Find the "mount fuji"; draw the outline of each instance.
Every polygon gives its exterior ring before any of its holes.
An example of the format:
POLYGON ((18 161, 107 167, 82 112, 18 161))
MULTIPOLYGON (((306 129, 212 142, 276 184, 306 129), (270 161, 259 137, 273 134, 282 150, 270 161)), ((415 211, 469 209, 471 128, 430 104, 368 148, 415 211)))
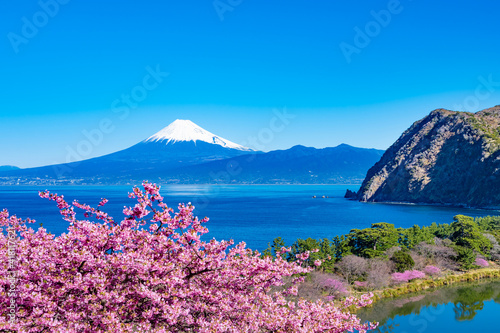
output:
POLYGON ((343 144, 336 147, 320 149, 301 146, 296 146, 286 150, 278 150, 265 153, 242 146, 209 132, 189 120, 177 120, 146 139, 129 148, 103 156, 77 162, 26 169, 0 171, 0 184, 9 185, 21 184, 40 185, 48 185, 79 184, 83 185, 100 184, 112 185, 133 184, 145 180, 161 183, 194 184, 226 183, 243 184, 324 184, 361 183, 368 169, 378 161, 384 152, 381 150, 358 148, 343 144))
POLYGON ((152 136, 129 148, 103 156, 81 161, 49 166, 1 172, 0 177, 14 177, 46 179, 56 179, 73 183, 83 179, 87 182, 108 183, 126 183, 130 180, 151 179, 160 177, 171 169, 178 169, 197 164, 226 159, 250 153, 260 153, 249 148, 242 146, 216 135, 202 128, 191 121, 178 119, 152 136))
POLYGON ((220 137, 200 127, 191 121, 189 120, 183 120, 177 119, 171 124, 150 137, 143 142, 147 143, 158 142, 167 144, 165 145, 174 144, 180 142, 193 142, 196 144, 197 141, 218 145, 222 147, 244 151, 251 151, 253 150, 242 146, 220 137))

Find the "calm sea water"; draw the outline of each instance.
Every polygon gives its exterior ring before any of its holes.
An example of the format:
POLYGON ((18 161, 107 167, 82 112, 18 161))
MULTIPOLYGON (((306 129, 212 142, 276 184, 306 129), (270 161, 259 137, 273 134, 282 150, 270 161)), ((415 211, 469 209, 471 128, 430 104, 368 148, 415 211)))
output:
MULTIPOLYGON (((376 222, 388 222, 400 227, 409 227, 415 224, 422 226, 434 223, 451 223, 454 215, 459 214, 474 216, 483 216, 499 214, 491 211, 429 206, 361 203, 343 199, 346 189, 356 190, 360 185, 258 185, 254 186, 244 185, 225 186, 209 185, 169 185, 162 187, 161 192, 167 204, 176 209, 177 204, 191 202, 196 206, 195 214, 200 217, 208 216, 210 220, 206 226, 210 231, 206 236, 220 240, 234 239, 236 243, 244 240, 251 249, 263 250, 275 237, 282 236, 289 246, 298 238, 328 238, 347 233, 354 228, 365 228, 376 222)), ((38 191, 47 188, 24 186, 2 186, 0 190, 0 209, 7 208, 11 213, 23 218, 30 217, 38 221, 33 227, 38 227, 40 223, 54 234, 60 234, 66 231, 68 224, 61 217, 54 203, 38 197, 38 191)), ((64 195, 68 202, 77 199, 81 202, 96 206, 102 197, 110 201, 105 207, 107 212, 117 219, 122 219, 123 206, 134 206, 134 200, 128 198, 127 194, 131 191, 131 186, 57 186, 46 189, 64 195)))
POLYGON ((421 294, 414 294, 396 299, 384 300, 374 303, 373 307, 361 310, 358 314, 363 321, 377 321, 381 325, 375 330, 369 332, 400 333, 436 333, 451 332, 458 333, 481 332, 499 332, 498 317, 500 310, 500 281, 484 281, 477 283, 470 283, 441 288, 434 291, 421 294))

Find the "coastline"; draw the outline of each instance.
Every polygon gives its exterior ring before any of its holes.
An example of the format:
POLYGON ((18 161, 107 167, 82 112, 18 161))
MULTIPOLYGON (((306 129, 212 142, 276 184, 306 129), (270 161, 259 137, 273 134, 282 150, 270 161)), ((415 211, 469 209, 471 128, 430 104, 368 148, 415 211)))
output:
MULTIPOLYGON (((500 267, 495 268, 484 268, 472 270, 459 274, 450 274, 442 277, 418 280, 412 282, 404 283, 395 287, 389 287, 379 290, 370 291, 375 295, 372 297, 373 303, 368 306, 369 307, 373 306, 378 301, 384 299, 397 297, 447 286, 459 283, 473 282, 481 280, 492 279, 500 279, 500 267)), ((367 293, 364 291, 358 291, 353 295, 358 296, 367 293)))
POLYGON ((408 202, 400 201, 402 202, 394 201, 363 201, 355 200, 362 203, 373 204, 401 205, 416 206, 426 206, 441 207, 458 208, 478 210, 493 211, 500 211, 500 206, 488 207, 480 207, 472 206, 464 204, 431 203, 419 202, 408 202))

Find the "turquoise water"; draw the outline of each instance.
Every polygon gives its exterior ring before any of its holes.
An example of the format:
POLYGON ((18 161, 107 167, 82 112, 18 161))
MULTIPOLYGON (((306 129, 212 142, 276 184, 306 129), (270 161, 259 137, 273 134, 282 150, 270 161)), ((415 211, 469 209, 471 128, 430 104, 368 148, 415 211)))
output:
MULTIPOLYGON (((195 214, 200 217, 208 216, 210 220, 207 225, 210 231, 206 238, 233 239, 237 242, 245 241, 250 248, 262 250, 276 237, 282 236, 290 246, 297 238, 331 238, 337 235, 348 233, 352 228, 368 228, 372 223, 383 222, 393 223, 398 227, 409 227, 415 224, 428 225, 433 222, 442 223, 450 223, 454 215, 459 214, 474 216, 484 216, 496 213, 491 211, 428 206, 360 203, 342 198, 347 188, 356 190, 360 185, 239 185, 229 186, 207 185, 170 185, 162 187, 161 193, 166 197, 165 202, 175 208, 179 202, 191 202, 196 206, 195 214)), ((60 234, 66 230, 68 225, 61 217, 54 203, 38 197, 38 191, 46 188, 23 186, 0 186, 0 209, 6 208, 12 213, 24 218, 29 217, 37 220, 36 228, 40 223, 52 233, 60 234)), ((134 200, 128 198, 127 193, 131 191, 131 186, 60 186, 47 189, 64 195, 68 202, 76 198, 81 202, 95 205, 104 197, 110 200, 104 209, 117 219, 122 219, 123 206, 134 206, 134 200)))
POLYGON ((459 285, 442 288, 423 294, 415 294, 392 300, 383 300, 375 303, 373 307, 359 312, 358 316, 365 321, 379 321, 381 326, 370 332, 413 333, 434 333, 451 332, 455 333, 484 332, 499 332, 498 317, 500 313, 500 281, 488 282, 484 281, 479 283, 459 285))

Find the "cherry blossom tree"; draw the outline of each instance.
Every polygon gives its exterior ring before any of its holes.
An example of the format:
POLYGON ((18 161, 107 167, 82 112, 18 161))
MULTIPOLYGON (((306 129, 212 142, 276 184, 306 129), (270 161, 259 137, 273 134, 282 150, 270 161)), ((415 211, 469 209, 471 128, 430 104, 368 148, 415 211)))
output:
MULTIPOLYGON (((310 253, 301 254, 296 262, 288 262, 279 255, 275 258, 262 257, 259 252, 248 249, 243 242, 234 246, 232 241, 202 241, 200 237, 209 231, 204 225, 209 220, 193 217, 193 205, 180 204, 176 213, 165 204, 156 185, 144 182, 142 191, 138 186, 128 195, 138 201, 135 207, 124 207, 125 217, 119 222, 101 210, 108 200, 103 199, 96 208, 74 201, 70 206, 61 195, 41 191, 40 196, 55 201, 63 217, 69 223, 68 232, 56 237, 43 228, 34 230, 28 226, 32 221, 10 216, 7 210, 0 212, 0 332, 341 332, 357 330, 363 332, 377 325, 362 322, 346 309, 353 306, 359 308, 371 303, 371 295, 364 295, 360 299, 350 298, 336 305, 330 302, 313 302, 291 297, 297 293, 297 286, 312 269, 303 264, 310 253), (85 219, 77 219, 75 208, 83 210, 85 219)), ((281 254, 291 250, 283 248, 281 254)))

